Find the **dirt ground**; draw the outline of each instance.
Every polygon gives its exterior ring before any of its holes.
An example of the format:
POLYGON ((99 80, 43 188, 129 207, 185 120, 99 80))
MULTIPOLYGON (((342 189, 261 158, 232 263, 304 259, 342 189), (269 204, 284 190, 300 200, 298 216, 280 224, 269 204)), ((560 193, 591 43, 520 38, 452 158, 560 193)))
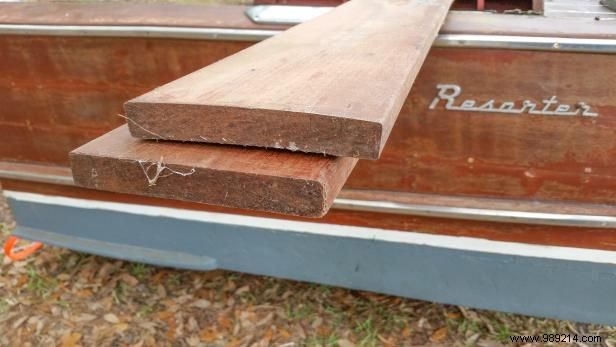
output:
MULTIPOLYGON (((47 246, 24 261, 12 262, 4 257, 0 273, 0 346, 133 346, 219 346, 228 347, 251 346, 259 347, 270 346, 288 347, 297 346, 479 346, 488 347, 510 345, 509 335, 533 335, 551 333, 570 333, 602 335, 604 346, 616 346, 616 328, 581 324, 464 308, 307 283, 223 271, 203 272, 176 270, 120 261, 47 246)), ((6 208, 0 208, 1 242, 9 234, 13 223, 6 208)))

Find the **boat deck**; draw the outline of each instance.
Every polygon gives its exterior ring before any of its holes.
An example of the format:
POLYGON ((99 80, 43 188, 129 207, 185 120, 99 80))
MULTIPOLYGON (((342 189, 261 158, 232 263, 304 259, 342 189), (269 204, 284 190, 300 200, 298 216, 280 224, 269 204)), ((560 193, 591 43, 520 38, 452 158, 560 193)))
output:
POLYGON ((545 0, 544 5, 544 15, 547 17, 574 18, 586 18, 596 20, 616 20, 616 12, 612 11, 599 3, 599 0, 545 0))

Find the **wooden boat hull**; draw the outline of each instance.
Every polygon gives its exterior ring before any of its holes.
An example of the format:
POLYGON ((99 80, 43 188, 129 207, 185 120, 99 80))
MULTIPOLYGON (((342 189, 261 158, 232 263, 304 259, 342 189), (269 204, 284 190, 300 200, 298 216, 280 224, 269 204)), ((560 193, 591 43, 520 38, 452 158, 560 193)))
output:
MULTIPOLYGON (((347 184, 349 188, 457 195, 490 196, 613 204, 616 197, 615 165, 611 159, 616 151, 612 138, 616 122, 616 106, 607 91, 616 87, 616 71, 609 66, 614 55, 454 48, 436 48, 431 51, 379 161, 361 161, 347 184), (527 98, 538 102, 553 95, 569 106, 581 101, 593 106, 599 117, 582 117, 488 114, 476 112, 458 112, 428 108, 438 91, 436 86, 443 83, 455 84, 464 88, 462 97, 479 101, 493 99, 520 103, 527 98), (596 67, 591 74, 587 71, 589 66, 596 67)), ((68 165, 68 151, 122 124, 122 103, 129 98, 245 47, 245 43, 217 43, 188 40, 29 37, 19 36, 0 36, 0 50, 8 60, 2 71, 4 82, 1 136, 5 144, 0 150, 1 160, 60 165, 68 165), (176 63, 167 65, 155 61, 176 63)))
MULTIPOLYGON (((607 91, 616 89, 616 70, 611 68, 612 50, 590 45, 581 51, 567 51, 566 43, 559 49, 529 50, 506 46, 508 37, 535 39, 507 16, 473 13, 454 13, 450 17, 419 75, 380 160, 360 162, 346 185, 346 189, 418 194, 430 201, 443 196, 509 199, 513 203, 559 202, 575 204, 610 205, 616 202, 616 167, 611 159, 616 151, 616 144, 612 141, 616 120, 616 104, 607 91), (431 110, 430 105, 437 96, 441 84, 456 85, 463 89, 456 102, 466 100, 521 103, 530 100, 540 105, 542 100, 555 95, 559 104, 572 105, 583 101, 597 117, 465 112, 445 109, 443 99, 431 110), (477 37, 505 38, 502 48, 457 47, 457 36, 470 34, 475 29, 477 37)), ((1 66, 4 111, 0 115, 0 134, 5 145, 0 148, 0 161, 67 166, 69 151, 122 124, 122 103, 132 97, 247 47, 254 42, 244 41, 141 37, 138 33, 125 37, 110 37, 112 33, 99 37, 66 33, 38 35, 17 33, 0 35, 0 51, 6 64, 1 66)), ((222 20, 221 29, 232 27, 238 40, 245 40, 256 29, 268 30, 262 37, 275 34, 271 26, 261 27, 248 21, 238 8, 217 9, 222 20)), ((80 12, 78 24, 134 25, 138 20, 125 11, 122 18, 99 10, 96 17, 88 18, 83 6, 67 9, 80 12)), ((185 20, 177 25, 155 9, 147 24, 206 27, 213 20, 193 18, 186 10, 185 20)), ((596 26, 581 26, 569 35, 610 42, 616 34, 604 34, 596 26)), ((551 35, 551 40, 562 39, 564 29, 551 19, 534 20, 533 25, 545 29, 540 35, 551 35)), ((49 14, 34 24, 62 26, 66 23, 49 14)), ((401 222, 405 230, 417 229, 418 225, 401 222)), ((174 7, 176 16, 181 8, 174 7)))
MULTIPOLYGON (((616 70, 610 65, 614 54, 531 50, 461 48, 453 46, 433 48, 407 100, 380 161, 361 161, 347 185, 348 188, 436 194, 532 199, 610 204, 616 201, 615 165, 611 159, 616 152, 616 146, 612 141, 616 120, 616 104, 608 91, 616 88, 616 70), (590 106, 597 117, 483 113, 445 110, 441 101, 434 110, 428 107, 437 94, 438 84, 453 84, 463 88, 458 103, 468 98, 480 102, 493 99, 498 104, 507 101, 519 104, 528 99, 540 105, 542 100, 555 96, 560 104, 573 105, 581 101, 590 106)), ((122 103, 132 97, 247 47, 251 42, 174 39, 133 37, 129 38, 10 35, 0 35, 0 51, 5 64, 0 67, 3 111, 0 115, 0 134, 5 144, 0 150, 0 160, 67 166, 67 152, 122 124, 122 103)), ((454 23, 452 32, 459 32, 462 23, 454 23)))
MULTIPOLYGON (((616 107, 607 91, 616 87, 616 70, 609 68, 612 55, 491 50, 437 48, 432 50, 407 101, 380 161, 361 161, 347 184, 348 188, 456 195, 491 196, 610 204, 616 202, 616 167, 611 159, 616 152, 613 141, 616 107), (582 101, 594 106, 599 117, 570 117, 468 113, 429 109, 429 105, 436 95, 438 83, 454 83, 462 87, 467 98, 522 101, 526 98, 540 99, 556 95, 565 103, 572 104, 582 101), (588 66, 606 67, 589 74, 588 66), (556 64, 555 68, 545 69, 545 64, 556 64), (508 62, 506 71, 500 68, 504 61, 508 62), (465 71, 457 71, 461 65, 465 71)), ((121 42, 117 39, 82 39, 34 38, 20 36, 9 39, 0 36, 0 51, 7 53, 9 63, 4 65, 5 87, 0 133, 5 145, 0 148, 1 160, 60 165, 67 165, 67 152, 121 124, 122 102, 157 85, 242 48, 245 44, 229 43, 221 50, 211 50, 212 43, 201 46, 199 41, 143 42, 143 53, 112 60, 123 49, 117 44, 139 46, 137 42, 121 42), (153 59, 179 62, 176 67, 140 60, 142 54, 153 59), (93 47, 93 55, 85 55, 70 43, 93 47), (34 44, 47 53, 40 56, 30 56, 34 44), (46 68, 37 62, 56 58, 46 68), (92 72, 91 76, 79 75, 81 69, 92 72), (190 52, 191 57, 177 56, 180 52, 190 52), (161 50, 145 50, 148 44, 161 50), (112 61, 124 61, 120 67, 112 61)))
POLYGON ((555 278, 581 278, 559 297, 571 303, 579 291, 616 287, 615 276, 592 275, 592 271, 615 272, 612 251, 616 250, 616 167, 611 159, 615 154, 616 103, 609 91, 616 90, 616 72, 611 62, 616 52, 616 32, 604 23, 473 13, 452 13, 422 68, 380 160, 360 162, 327 217, 316 221, 174 201, 95 191, 72 186, 67 152, 124 123, 119 115, 124 101, 242 49, 283 29, 275 26, 259 26, 245 19, 242 8, 224 7, 202 11, 188 7, 156 7, 144 16, 145 7, 129 5, 119 12, 105 6, 1 4, 0 23, 0 102, 3 108, 0 114, 0 178, 18 220, 17 235, 84 251, 162 265, 203 269, 219 268, 300 279, 457 304, 570 319, 614 323, 608 292, 594 291, 589 300, 567 306, 549 304, 555 290, 566 287, 555 278), (258 242, 269 241, 272 248, 289 250, 259 261, 240 262, 266 256, 261 252, 236 253, 231 243, 219 244, 219 229, 231 234, 236 243, 246 239, 246 227, 228 222, 236 214, 267 226, 258 242), (447 108, 445 98, 437 99, 440 85, 460 87, 453 107, 472 99, 476 108, 491 100, 495 109, 510 101, 519 110, 525 99, 536 104, 533 115, 528 108, 518 113, 447 108), (92 223, 100 215, 109 220, 131 218, 131 222, 108 233, 92 223), (188 230, 181 243, 188 248, 164 249, 178 239, 165 230, 188 230), (519 288, 525 271, 533 276, 534 290, 531 296, 519 288), (568 105, 577 115, 554 115, 557 105, 568 105), (425 275, 430 262, 435 262, 443 277, 425 275), (557 102, 544 112, 542 102, 554 96, 557 102), (373 235, 380 243, 375 252, 365 235, 373 235), (486 298, 485 289, 496 283, 499 288, 486 298), (323 248, 330 240, 342 254, 323 248), (197 251, 187 245, 213 243, 197 251), (582 105, 590 107, 588 112, 597 116, 582 116, 582 105), (215 253, 225 245, 231 250, 225 254, 215 253), (451 284, 431 291, 443 281, 451 284), (27 16, 28 11, 38 11, 38 16, 27 16), (284 261, 289 267, 274 267, 284 261), (272 228, 273 218, 281 225, 272 228), (145 248, 136 251, 126 245, 145 248))

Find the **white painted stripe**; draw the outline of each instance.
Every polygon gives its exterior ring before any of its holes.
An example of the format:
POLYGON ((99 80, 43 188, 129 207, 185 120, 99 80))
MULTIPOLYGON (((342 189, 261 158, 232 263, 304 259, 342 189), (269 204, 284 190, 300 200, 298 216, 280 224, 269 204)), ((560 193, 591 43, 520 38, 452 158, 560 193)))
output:
POLYGON ((412 232, 309 222, 293 221, 269 218, 200 211, 186 210, 174 208, 81 199, 11 191, 3 191, 7 198, 23 202, 70 207, 75 208, 108 211, 138 215, 170 218, 180 220, 215 223, 238 226, 259 228, 333 237, 340 237, 430 246, 441 248, 487 253, 548 259, 588 262, 610 264, 616 264, 616 252, 610 251, 568 247, 537 245, 511 242, 495 241, 477 238, 440 235, 412 232))

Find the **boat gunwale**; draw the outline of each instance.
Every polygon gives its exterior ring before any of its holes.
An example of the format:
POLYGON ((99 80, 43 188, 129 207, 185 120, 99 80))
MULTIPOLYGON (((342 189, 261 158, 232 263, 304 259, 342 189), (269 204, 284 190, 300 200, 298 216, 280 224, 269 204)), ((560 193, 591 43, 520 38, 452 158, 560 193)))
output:
MULTIPOLYGON (((244 13, 252 7, 233 5, 213 6, 178 4, 122 4, 114 3, 92 4, 57 3, 0 3, 0 34, 93 36, 126 37, 155 37, 224 40, 257 41, 284 30, 292 25, 278 25, 253 23, 244 13)), ((489 35, 510 37, 544 37, 611 40, 616 40, 616 33, 613 23, 589 18, 564 18, 525 14, 508 14, 472 11, 451 10, 441 30, 440 35, 489 35)))
MULTIPOLYGON (((99 26, 71 25, 41 25, 19 24, 0 24, 0 35, 67 36, 106 37, 123 37, 212 40, 231 41, 246 41, 250 42, 264 40, 283 31, 277 30, 211 28, 170 27, 156 26, 99 26)), ((534 50, 560 52, 606 53, 612 54, 616 53, 616 39, 594 39, 502 35, 464 34, 438 34, 433 47, 474 48, 524 50, 534 50)))

